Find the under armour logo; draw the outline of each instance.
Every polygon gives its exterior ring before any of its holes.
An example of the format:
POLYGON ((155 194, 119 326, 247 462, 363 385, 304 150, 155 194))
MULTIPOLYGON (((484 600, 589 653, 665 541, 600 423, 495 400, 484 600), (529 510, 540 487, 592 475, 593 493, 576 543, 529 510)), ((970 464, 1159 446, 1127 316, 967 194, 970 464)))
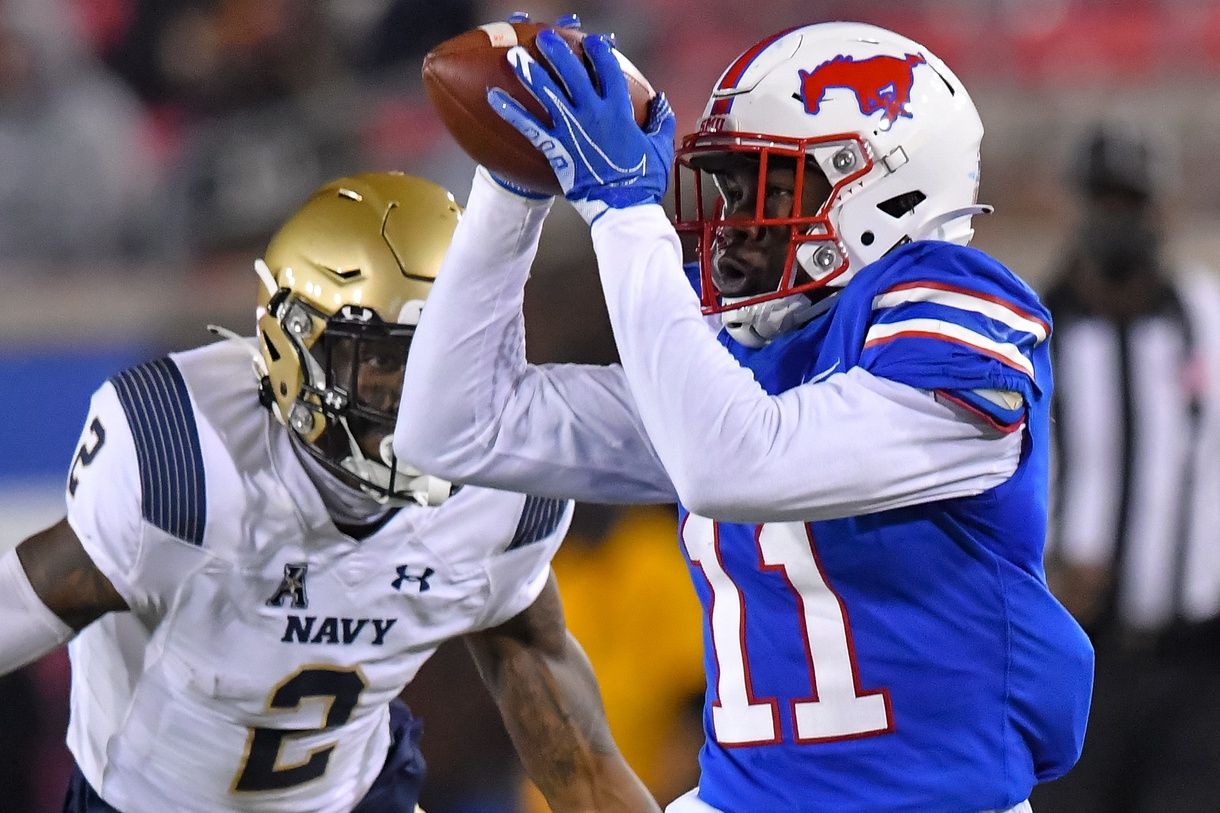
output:
POLYGON ((419 584, 419 592, 426 592, 430 587, 427 581, 435 572, 431 567, 425 567, 421 575, 413 575, 409 573, 410 565, 401 565, 396 568, 397 576, 392 583, 392 587, 396 590, 401 591, 404 582, 413 582, 419 584))
POLYGON ((282 607, 285 598, 291 598, 291 607, 300 609, 308 607, 305 582, 308 569, 308 563, 290 563, 285 565, 282 579, 275 593, 266 602, 266 606, 282 607))

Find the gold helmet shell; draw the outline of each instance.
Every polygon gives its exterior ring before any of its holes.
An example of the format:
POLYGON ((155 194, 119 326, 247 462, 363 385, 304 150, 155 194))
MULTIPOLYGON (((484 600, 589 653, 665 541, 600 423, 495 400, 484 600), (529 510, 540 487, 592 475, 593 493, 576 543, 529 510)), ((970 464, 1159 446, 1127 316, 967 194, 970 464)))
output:
POLYGON ((384 322, 413 325, 435 279, 462 211, 451 193, 437 184, 399 172, 360 174, 335 180, 318 189, 277 231, 256 267, 262 280, 257 309, 258 341, 266 372, 264 394, 275 417, 311 444, 318 439, 330 423, 322 404, 320 371, 310 353, 325 332, 328 320, 349 305, 371 310, 384 322))

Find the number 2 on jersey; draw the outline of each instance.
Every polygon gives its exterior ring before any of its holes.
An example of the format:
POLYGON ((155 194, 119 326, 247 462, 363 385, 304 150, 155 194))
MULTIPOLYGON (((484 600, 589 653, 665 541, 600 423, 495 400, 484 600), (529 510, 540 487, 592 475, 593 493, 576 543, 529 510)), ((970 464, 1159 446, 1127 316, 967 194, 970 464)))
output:
MULTIPOLYGON (((758 527, 757 544, 762 570, 773 571, 787 582, 794 594, 812 691, 810 697, 790 699, 797 743, 807 743, 872 736, 893 730, 887 690, 861 690, 851 641, 849 621, 843 603, 824 578, 808 527, 802 523, 771 523, 758 527)), ((717 704, 711 709, 715 738, 721 745, 754 745, 781 742, 778 700, 756 698, 752 690, 746 640, 746 598, 723 567, 718 528, 712 520, 689 514, 681 535, 691 562, 701 569, 711 589, 710 622, 712 645, 718 665, 717 704)))
POLYGON ((100 420, 95 416, 88 427, 92 435, 92 445, 88 446, 82 443, 73 461, 69 471, 68 494, 74 497, 79 484, 77 473, 78 466, 82 468, 89 466, 103 447, 106 437, 105 429, 100 420))
POLYGON ((252 792, 284 789, 319 778, 325 773, 334 744, 310 750, 303 761, 287 765, 280 764, 280 757, 286 740, 335 728, 347 722, 356 706, 360 694, 368 684, 358 668, 306 667, 293 674, 274 688, 268 702, 268 709, 296 710, 306 698, 321 698, 325 709, 321 727, 317 729, 292 730, 265 728, 251 728, 247 744, 247 752, 232 789, 238 792, 252 792))

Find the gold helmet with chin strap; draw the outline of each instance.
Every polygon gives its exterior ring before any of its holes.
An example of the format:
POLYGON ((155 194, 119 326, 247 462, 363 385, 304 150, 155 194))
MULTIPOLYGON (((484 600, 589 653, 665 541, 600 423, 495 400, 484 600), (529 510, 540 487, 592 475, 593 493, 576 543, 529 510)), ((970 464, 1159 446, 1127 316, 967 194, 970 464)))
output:
POLYGON ((391 437, 397 408, 361 401, 357 382, 363 353, 370 354, 375 343, 397 349, 402 361, 462 210, 450 193, 439 185, 403 173, 366 173, 336 180, 320 188, 276 233, 255 268, 262 282, 258 299, 257 323, 261 368, 260 397, 277 419, 303 440, 306 449, 328 466, 358 481, 361 489, 385 503, 436 505, 450 494, 449 483, 422 474, 394 456, 391 437), (359 447, 356 425, 385 432, 376 460, 359 447), (348 361, 346 373, 332 358, 340 341, 348 361))

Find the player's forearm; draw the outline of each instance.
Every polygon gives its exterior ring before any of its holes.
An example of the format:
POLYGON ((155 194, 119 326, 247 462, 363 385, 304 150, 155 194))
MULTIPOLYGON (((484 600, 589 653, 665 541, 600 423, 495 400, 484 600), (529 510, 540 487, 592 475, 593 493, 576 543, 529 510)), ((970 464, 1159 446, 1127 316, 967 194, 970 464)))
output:
POLYGON ((657 810, 654 800, 624 762, 610 735, 596 681, 584 652, 567 631, 556 581, 552 574, 531 606, 503 624, 468 636, 465 640, 483 679, 501 711, 506 726, 528 772, 557 813, 637 813, 657 810))
POLYGON ((655 801, 625 762, 610 736, 597 685, 590 666, 576 642, 569 635, 561 653, 552 656, 535 647, 511 646, 492 663, 485 658, 479 662, 528 774, 556 813, 639 813, 658 810, 655 801))
MULTIPOLYGON (((759 511, 758 521, 776 519, 774 508, 792 508, 779 501, 775 481, 793 461, 775 459, 777 435, 795 428, 784 425, 781 407, 708 331, 695 295, 681 270, 681 254, 677 238, 659 206, 643 206, 606 213, 592 230, 611 323, 628 383, 643 423, 683 503, 692 511, 717 519, 749 521, 759 511)), ((802 468, 809 469, 813 460, 802 461, 802 468)))
POLYGON ((694 294, 681 271, 679 245, 659 206, 607 213, 592 230, 610 317, 631 392, 647 431, 684 504, 694 512, 719 520, 749 522, 827 519, 976 493, 1002 482, 1014 470, 1021 437, 992 438, 923 391, 872 377, 860 369, 772 396, 708 333, 694 294))
POLYGON ((395 438, 395 449, 400 456, 429 473, 449 477, 478 465, 486 446, 485 433, 504 409, 514 382, 526 368, 522 308, 524 288, 549 204, 518 198, 476 175, 467 209, 459 224, 411 345, 395 438))

